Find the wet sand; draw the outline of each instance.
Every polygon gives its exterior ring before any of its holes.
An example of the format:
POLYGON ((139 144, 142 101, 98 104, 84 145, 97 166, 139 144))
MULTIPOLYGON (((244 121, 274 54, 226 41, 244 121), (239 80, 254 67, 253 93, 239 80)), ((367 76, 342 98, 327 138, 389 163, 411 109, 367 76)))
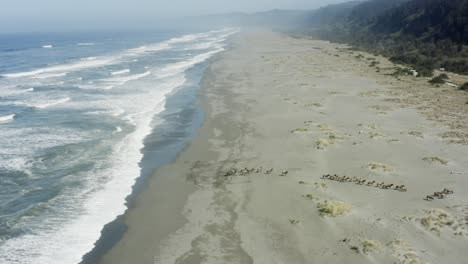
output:
MULTIPOLYGON (((122 239, 102 257, 101 263, 420 263, 464 263, 468 254, 468 192, 468 129, 468 93, 449 86, 435 87, 427 83, 427 79, 408 76, 391 76, 395 66, 384 58, 350 50, 346 46, 302 38, 292 38, 271 31, 238 33, 232 40, 232 47, 217 57, 206 72, 200 97, 207 118, 194 141, 173 163, 158 170, 149 182, 149 187, 135 200, 135 206, 122 218, 128 229, 122 239), (452 191, 428 201, 422 199, 445 189, 452 191)), ((454 76, 454 80, 464 80, 465 76, 454 76)))

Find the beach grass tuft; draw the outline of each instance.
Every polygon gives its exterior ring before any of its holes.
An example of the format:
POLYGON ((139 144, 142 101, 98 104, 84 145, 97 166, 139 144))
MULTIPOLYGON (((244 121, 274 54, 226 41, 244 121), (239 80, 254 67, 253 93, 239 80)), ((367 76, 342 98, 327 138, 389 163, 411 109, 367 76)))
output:
POLYGON ((462 85, 461 85, 459 89, 464 91, 468 91, 468 82, 466 83, 465 83, 462 85))
POLYGON ((310 130, 306 128, 298 128, 293 130, 292 129, 291 133, 302 133, 307 132, 310 130))
POLYGON ((449 162, 441 158, 437 157, 424 157, 423 160, 430 163, 435 164, 447 165, 448 163, 449 162))
POLYGON ((316 149, 323 150, 331 144, 331 142, 327 139, 319 138, 321 139, 319 139, 315 142, 316 146, 316 149))
POLYGON ((351 205, 347 203, 339 201, 331 201, 325 200, 325 201, 318 204, 317 206, 318 210, 322 216, 326 216, 335 217, 347 214, 351 211, 351 205))
POLYGON ((442 209, 428 209, 430 210, 426 210, 427 216, 421 218, 420 222, 422 226, 428 230, 438 233, 440 233, 441 229, 448 226, 453 226, 454 222, 454 219, 449 213, 442 209))
POLYGON ((364 253, 373 252, 378 250, 382 248, 382 244, 378 241, 372 240, 365 240, 361 242, 362 247, 362 250, 364 253))
POLYGON ((392 171, 395 169, 391 166, 386 164, 376 162, 372 162, 368 164, 368 168, 374 170, 380 170, 386 172, 392 171))
POLYGON ((443 73, 439 75, 430 80, 429 79, 429 83, 434 84, 444 84, 445 82, 445 80, 449 79, 448 75, 444 73, 443 73))

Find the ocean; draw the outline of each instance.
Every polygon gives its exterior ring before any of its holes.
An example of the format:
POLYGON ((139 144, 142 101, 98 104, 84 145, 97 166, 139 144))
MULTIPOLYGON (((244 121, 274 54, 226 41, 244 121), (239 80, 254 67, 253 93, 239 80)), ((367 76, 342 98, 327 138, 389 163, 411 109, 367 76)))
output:
POLYGON ((173 159, 189 140, 201 118, 197 105, 196 93, 208 60, 226 48, 226 38, 238 31, 235 29, 226 28, 203 32, 165 31, 161 32, 45 34, 16 34, 0 35, 0 263, 78 263, 84 254, 92 250, 104 226, 126 211, 126 197, 132 193, 132 188, 137 180, 149 175, 159 166, 173 159))

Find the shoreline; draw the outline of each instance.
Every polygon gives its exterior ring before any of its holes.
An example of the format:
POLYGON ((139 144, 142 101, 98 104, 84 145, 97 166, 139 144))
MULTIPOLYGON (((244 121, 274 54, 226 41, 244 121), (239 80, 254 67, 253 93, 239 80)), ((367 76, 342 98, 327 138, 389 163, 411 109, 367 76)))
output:
MULTIPOLYGON (((164 225, 157 227, 160 232, 156 235, 166 236, 174 232, 186 223, 181 213, 190 194, 196 190, 196 186, 189 179, 178 177, 172 177, 169 174, 190 170, 190 168, 184 165, 179 170, 180 163, 186 163, 183 158, 189 150, 193 148, 193 145, 200 141, 199 137, 206 125, 206 118, 202 118, 201 125, 194 132, 194 137, 177 156, 173 161, 161 166, 154 171, 151 177, 147 179, 148 185, 140 192, 133 195, 132 205, 126 213, 117 219, 117 225, 130 226, 134 220, 129 218, 133 216, 138 221, 145 212, 143 207, 152 206, 147 203, 155 200, 162 201, 170 200, 170 205, 160 202, 154 210, 154 213, 161 214, 157 217, 164 225)), ((131 253, 122 251, 121 247, 127 247, 128 240, 124 245, 119 245, 123 241, 119 238, 113 240, 114 246, 102 252, 97 252, 97 258, 85 263, 95 263, 92 261, 97 261, 100 263, 114 263, 118 262, 123 263, 137 259, 143 263, 152 263, 153 255, 141 253, 143 250, 147 252, 151 250, 143 249, 139 241, 129 241, 135 243, 131 249, 137 251, 131 253)), ((210 74, 210 66, 213 62, 218 60, 221 55, 219 54, 208 60, 208 66, 205 71, 201 80, 200 87, 196 93, 198 98, 197 104, 200 111, 206 115, 208 108, 207 99, 203 91, 206 87, 207 78, 210 74)), ((139 238, 143 234, 136 234, 139 238)), ((148 226, 152 225, 148 222, 148 226)))
POLYGON ((99 239, 95 244, 92 250, 85 254, 82 258, 82 264, 99 262, 102 256, 120 240, 128 228, 124 220, 128 211, 135 207, 134 203, 138 199, 139 195, 147 189, 147 183, 150 182, 155 172, 168 164, 175 162, 179 156, 196 136, 198 129, 203 125, 203 110, 199 106, 198 95, 202 87, 197 79, 203 79, 203 74, 197 77, 199 72, 203 72, 213 58, 203 62, 201 67, 190 69, 187 73, 191 82, 175 89, 171 94, 167 95, 165 110, 156 117, 154 122, 160 123, 145 140, 143 150, 143 158, 141 162, 141 175, 132 187, 132 193, 128 195, 125 201, 127 208, 126 212, 104 226, 99 239), (176 132, 176 136, 172 136, 170 140, 165 135, 176 132), (174 119, 185 119, 184 123, 174 119))
POLYGON ((468 147, 464 121, 468 116, 462 100, 468 100, 464 94, 449 90, 443 93, 418 78, 384 76, 396 67, 385 59, 361 52, 353 54, 342 45, 307 39, 295 39, 272 32, 244 32, 233 37, 233 46, 215 57, 207 67, 199 93, 200 103, 205 111, 205 120, 194 139, 175 161, 158 169, 123 219, 128 228, 121 240, 102 257, 100 263, 291 263, 373 263, 437 263, 444 262, 457 263, 466 256, 463 250, 468 232, 468 195, 462 191, 468 184, 467 178, 447 172, 466 170, 468 147), (337 174, 344 177, 358 177, 368 183, 360 185, 352 182, 323 179, 324 174, 337 174), (455 193, 431 202, 422 200, 426 195, 447 188, 455 193), (406 192, 366 184, 373 181, 405 186, 406 192), (231 169, 252 168, 254 172, 224 176, 231 169), (378 73, 368 66, 370 59, 378 61, 382 70, 378 73), (272 174, 264 174, 267 169, 273 169, 272 174))

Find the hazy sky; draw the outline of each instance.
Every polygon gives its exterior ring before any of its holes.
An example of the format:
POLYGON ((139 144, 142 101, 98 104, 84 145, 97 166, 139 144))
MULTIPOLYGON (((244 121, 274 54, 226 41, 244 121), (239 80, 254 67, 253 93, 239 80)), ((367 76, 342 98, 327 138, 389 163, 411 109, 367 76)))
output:
POLYGON ((170 17, 240 11, 247 12, 263 11, 275 8, 286 9, 313 9, 331 3, 345 2, 345 0, 220 0, 0 0, 0 31, 34 31, 39 30, 67 28, 85 29, 89 27, 117 27, 127 25, 137 26, 146 22, 170 17))

